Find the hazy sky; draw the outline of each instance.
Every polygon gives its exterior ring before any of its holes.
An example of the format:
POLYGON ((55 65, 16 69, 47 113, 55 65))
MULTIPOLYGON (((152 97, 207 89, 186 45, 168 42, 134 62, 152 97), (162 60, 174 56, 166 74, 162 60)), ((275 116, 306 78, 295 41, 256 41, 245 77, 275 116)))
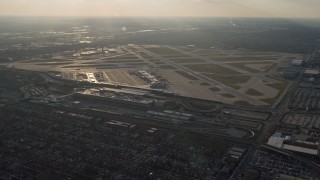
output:
POLYGON ((207 16, 242 17, 313 17, 320 18, 320 0, 0 0, 0 15, 8 16, 19 16, 23 15, 34 16, 207 16))

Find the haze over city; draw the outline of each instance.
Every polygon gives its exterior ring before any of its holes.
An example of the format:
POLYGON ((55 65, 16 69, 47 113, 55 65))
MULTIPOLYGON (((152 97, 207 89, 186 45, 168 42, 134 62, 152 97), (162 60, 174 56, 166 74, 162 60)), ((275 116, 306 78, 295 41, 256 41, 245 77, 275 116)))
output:
POLYGON ((169 179, 184 180, 202 179, 229 180, 281 180, 320 179, 320 10, 320 0, 0 0, 0 179, 62 179, 75 180, 96 179, 135 180, 154 179, 165 180, 169 179))
POLYGON ((3 16, 117 16, 186 16, 233 17, 303 17, 320 18, 320 13, 317 8, 320 7, 320 1, 316 0, 104 0, 22 0, 0 0, 0 15, 3 16))

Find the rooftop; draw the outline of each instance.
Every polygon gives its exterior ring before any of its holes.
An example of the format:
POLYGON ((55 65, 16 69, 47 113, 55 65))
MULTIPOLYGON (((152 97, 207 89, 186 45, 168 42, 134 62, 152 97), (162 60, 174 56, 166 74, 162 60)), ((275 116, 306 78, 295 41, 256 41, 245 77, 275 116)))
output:
POLYGON ((319 70, 315 69, 306 69, 304 73, 307 74, 313 75, 317 75, 320 74, 319 70))
POLYGON ((280 137, 271 136, 268 142, 269 145, 280 148, 282 147, 284 140, 284 138, 280 137))
POLYGON ((293 151, 298 152, 309 154, 314 155, 318 155, 318 150, 314 149, 306 148, 298 146, 288 145, 289 144, 284 144, 283 147, 284 149, 293 151))

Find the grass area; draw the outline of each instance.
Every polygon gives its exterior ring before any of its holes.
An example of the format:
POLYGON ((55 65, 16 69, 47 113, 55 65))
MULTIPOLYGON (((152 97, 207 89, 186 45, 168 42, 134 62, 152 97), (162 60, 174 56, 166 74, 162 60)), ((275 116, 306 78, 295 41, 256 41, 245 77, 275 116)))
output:
POLYGON ((208 89, 212 91, 215 92, 220 91, 220 89, 215 87, 212 87, 208 89))
POLYGON ((265 72, 269 72, 270 71, 276 66, 277 66, 276 62, 275 64, 273 64, 267 68, 266 68, 265 72))
POLYGON ((283 83, 271 84, 267 84, 268 86, 278 90, 281 92, 285 90, 287 88, 288 84, 289 83, 285 82, 283 83))
POLYGON ((183 71, 177 71, 175 72, 183 76, 184 77, 185 77, 191 80, 199 80, 199 79, 183 71))
MULTIPOLYGON (((244 65, 249 64, 247 63, 229 63, 229 65, 239 68, 245 70, 249 72, 255 73, 259 73, 261 71, 254 69, 253 69, 244 65)), ((249 63, 252 64, 263 64, 261 63, 249 63)))
POLYGON ((160 65, 158 64, 162 65, 160 64, 167 64, 164 62, 154 62, 154 63, 160 65))
POLYGON ((120 65, 133 66, 139 65, 141 66, 148 65, 148 63, 144 63, 143 61, 141 62, 127 62, 122 64, 114 63, 86 63, 82 65, 87 65, 82 67, 93 67, 108 66, 116 66, 120 65))
POLYGON ((237 105, 250 106, 251 104, 246 101, 237 101, 233 104, 237 105))
POLYGON ((202 86, 210 86, 210 84, 206 82, 203 82, 199 84, 202 86))
MULTIPOLYGON (((125 63, 140 62, 144 62, 144 61, 136 59, 130 59, 132 60, 127 59, 129 60, 106 60, 102 61, 102 62, 111 63, 125 63)), ((99 64, 100 62, 96 62, 99 64)))
POLYGON ((105 58, 102 60, 126 60, 135 59, 139 59, 135 56, 119 56, 115 57, 111 57, 105 58))
POLYGON ((169 55, 176 54, 180 54, 180 53, 174 50, 164 47, 155 47, 153 48, 146 48, 147 50, 153 53, 160 55, 169 55))
POLYGON ((139 55, 143 58, 151 58, 153 56, 150 56, 147 54, 140 52, 140 54, 139 55))
MULTIPOLYGON (((175 69, 175 67, 168 65, 164 65, 159 67, 162 69, 175 69)), ((146 65, 147 65, 147 64, 146 63, 146 65)))
POLYGON ((245 94, 253 96, 260 96, 264 95, 264 94, 254 89, 251 89, 251 88, 245 92, 245 94))
POLYGON ((271 75, 273 76, 269 75, 265 75, 268 77, 279 81, 283 83, 287 83, 288 85, 288 81, 283 78, 283 75, 282 77, 279 73, 279 75, 271 75))
POLYGON ((92 68, 96 68, 98 69, 103 68, 101 69, 106 68, 112 68, 110 67, 114 68, 118 66, 114 64, 109 64, 111 65, 76 65, 64 66, 61 68, 90 68, 88 67, 92 68))
POLYGON ((218 58, 212 57, 213 60, 220 61, 251 61, 268 60, 274 60, 278 59, 278 56, 250 56, 246 57, 240 56, 242 57, 216 57, 218 58))
POLYGON ((44 63, 53 62, 51 63, 58 62, 73 62, 73 60, 67 59, 42 59, 40 60, 29 60, 18 62, 21 63, 44 63))
POLYGON ((225 85, 231 87, 235 89, 240 89, 241 87, 237 84, 240 84, 248 82, 250 80, 251 76, 244 76, 246 75, 238 76, 225 76, 210 74, 202 74, 204 75, 225 85))
POLYGON ((122 59, 136 57, 134 54, 128 53, 114 54, 113 54, 110 53, 108 54, 103 55, 106 57, 104 59, 120 58, 124 58, 122 59))
POLYGON ((221 51, 213 49, 200 49, 198 50, 197 50, 193 53, 200 54, 211 54, 209 53, 214 54, 222 54, 221 51))
POLYGON ((73 63, 63 62, 56 62, 54 63, 38 63, 34 65, 38 65, 45 66, 60 65, 69 65, 73 63))
POLYGON ((177 63, 196 63, 203 62, 205 61, 198 59, 194 59, 183 58, 179 59, 169 59, 169 60, 174 62, 177 63))
POLYGON ((273 105, 280 97, 284 90, 287 88, 288 84, 289 83, 280 83, 276 84, 269 84, 267 85, 273 88, 278 90, 279 91, 276 97, 272 98, 264 99, 260 99, 264 102, 268 103, 269 105, 273 105))
POLYGON ((235 96, 231 94, 220 94, 223 96, 227 98, 235 98, 235 96))
POLYGON ((241 73, 235 71, 225 67, 219 65, 211 64, 195 64, 191 65, 185 65, 183 66, 194 71, 206 73, 222 74, 233 75, 240 75, 241 73))
POLYGON ((277 100, 277 98, 270 98, 266 99, 261 99, 261 101, 265 102, 270 105, 272 106, 277 100))
POLYGON ((302 58, 302 60, 306 60, 310 57, 308 56, 311 56, 311 54, 304 54, 302 58))

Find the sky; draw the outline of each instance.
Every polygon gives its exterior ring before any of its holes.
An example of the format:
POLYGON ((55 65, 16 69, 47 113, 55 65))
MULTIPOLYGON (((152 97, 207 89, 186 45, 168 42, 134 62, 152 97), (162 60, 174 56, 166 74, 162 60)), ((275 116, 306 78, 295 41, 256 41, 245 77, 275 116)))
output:
POLYGON ((319 9, 320 5, 320 0, 0 0, 0 16, 109 16, 113 17, 142 16, 153 16, 157 17, 161 16, 194 16, 217 17, 290 17, 294 18, 299 17, 305 18, 309 17, 314 18, 320 18, 320 13, 319 9))

